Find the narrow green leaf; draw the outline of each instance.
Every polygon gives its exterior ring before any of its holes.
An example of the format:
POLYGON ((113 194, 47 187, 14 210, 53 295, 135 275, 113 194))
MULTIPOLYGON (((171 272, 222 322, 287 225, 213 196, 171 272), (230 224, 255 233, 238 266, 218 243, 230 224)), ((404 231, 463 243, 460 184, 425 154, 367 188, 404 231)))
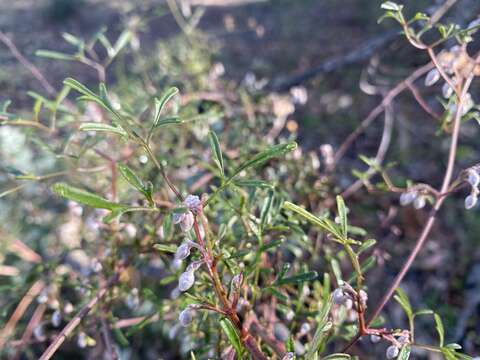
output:
POLYGON ((131 38, 131 34, 130 30, 127 29, 122 32, 115 43, 113 47, 113 53, 111 57, 113 57, 117 56, 120 51, 127 45, 131 38))
POLYGON ((434 318, 436 325, 436 329, 439 336, 439 346, 442 347, 443 347, 444 343, 444 333, 445 335, 443 323, 441 317, 437 314, 436 313, 434 314, 434 318))
POLYGON ((217 135, 213 131, 209 131, 208 135, 212 153, 213 157, 213 159, 215 163, 219 169, 222 176, 223 178, 224 174, 224 165, 223 158, 219 142, 217 135))
POLYGON ((277 239, 279 240, 270 241, 269 243, 265 244, 259 248, 260 253, 261 252, 264 252, 268 250, 279 246, 284 243, 284 239, 277 239))
POLYGON ((63 34, 62 32, 62 37, 63 37, 65 41, 74 46, 80 47, 83 45, 84 41, 81 39, 69 33, 65 32, 63 34))
POLYGON ((309 212, 303 208, 290 202, 286 201, 283 205, 283 208, 294 212, 301 216, 310 222, 318 226, 323 229, 323 230, 328 232, 331 233, 332 227, 324 220, 326 219, 321 219, 314 215, 309 212))
POLYGON ((369 239, 365 241, 364 241, 360 247, 358 248, 357 253, 360 254, 367 250, 371 247, 375 245, 376 244, 376 240, 374 239, 369 239))
POLYGON ((402 5, 398 5, 398 4, 392 1, 387 1, 381 4, 381 8, 385 10, 397 11, 401 11, 403 7, 402 5))
POLYGON ((347 216, 347 214, 345 204, 343 199, 341 196, 337 196, 336 199, 337 203, 338 215, 340 219, 341 231, 344 238, 346 238, 348 233, 347 216))
POLYGON ((127 166, 123 164, 118 164, 118 168, 120 173, 125 180, 136 189, 142 193, 145 193, 145 186, 140 178, 136 175, 134 171, 127 166))
POLYGON ((159 244, 154 244, 153 247, 157 250, 162 252, 175 253, 177 248, 176 247, 175 245, 159 244))
POLYGON ((178 116, 172 116, 170 117, 162 118, 160 119, 155 127, 159 127, 172 124, 181 124, 185 121, 178 116))
POLYGON ((172 97, 179 93, 179 89, 175 87, 171 87, 164 93, 160 99, 155 99, 155 108, 154 121, 153 126, 156 127, 160 119, 160 117, 165 106, 170 100, 172 97))
POLYGON ((400 287, 396 289, 396 294, 394 298, 401 306, 407 315, 407 316, 410 319, 408 320, 412 319, 413 315, 413 311, 409 300, 407 296, 403 290, 400 287))
POLYGON ((303 273, 291 276, 292 277, 286 277, 279 280, 274 283, 274 285, 278 285, 279 286, 287 284, 296 283, 301 283, 317 279, 318 275, 319 274, 315 271, 310 271, 303 273))
POLYGON ((243 352, 243 348, 241 343, 240 338, 236 330, 228 318, 224 318, 220 320, 220 324, 230 343, 232 345, 236 352, 239 358, 241 358, 243 352))
POLYGON ((107 200, 95 194, 89 192, 69 185, 65 183, 57 183, 52 186, 53 191, 60 196, 80 203, 94 208, 99 208, 111 210, 115 210, 124 207, 124 205, 107 200))
POLYGON ((123 347, 125 347, 129 346, 129 342, 128 340, 123 333, 120 328, 112 327, 115 338, 119 344, 123 347))
POLYGON ((234 182, 235 185, 241 187, 245 187, 264 188, 271 188, 275 187, 271 184, 267 182, 259 180, 238 180, 234 182))
POLYGON ((408 360, 410 357, 411 349, 410 345, 406 345, 402 347, 400 352, 398 356, 398 360, 408 360))
POLYGON ((322 358, 322 360, 340 360, 351 359, 351 357, 349 354, 339 353, 335 353, 322 358))
POLYGON ((319 313, 317 317, 317 327, 313 339, 311 343, 308 351, 305 357, 305 360, 313 360, 322 346, 326 343, 328 337, 327 334, 331 327, 328 320, 332 303, 330 297, 329 300, 324 302, 319 310, 319 313))
POLYGON ((264 229, 266 224, 272 207, 274 195, 274 191, 269 191, 268 195, 264 202, 260 215, 260 226, 262 230, 264 229))
POLYGON ((112 133, 120 135, 125 137, 128 134, 121 127, 95 122, 85 122, 87 123, 82 123, 79 128, 80 131, 86 131, 105 132, 112 133))
POLYGON ((46 50, 37 50, 35 53, 36 56, 53 59, 57 60, 70 61, 76 60, 76 57, 72 55, 54 51, 46 50))
POLYGON ((210 201, 220 192, 224 190, 235 178, 239 174, 244 170, 255 167, 259 166, 264 163, 273 158, 283 155, 296 149, 297 145, 295 142, 289 142, 287 143, 281 144, 273 146, 262 152, 258 154, 251 159, 241 164, 233 173, 205 202, 204 206, 207 206, 210 201))

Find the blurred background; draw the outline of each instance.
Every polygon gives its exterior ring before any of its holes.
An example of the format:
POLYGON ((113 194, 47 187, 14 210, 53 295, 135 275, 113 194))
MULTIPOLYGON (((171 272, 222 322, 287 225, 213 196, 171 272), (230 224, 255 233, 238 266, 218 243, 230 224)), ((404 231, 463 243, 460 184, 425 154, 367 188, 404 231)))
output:
MULTIPOLYGON (((60 88, 64 77, 71 76, 94 88, 103 75, 108 83, 123 95, 141 98, 138 82, 145 88, 168 84, 180 84, 182 92, 198 96, 208 92, 208 101, 228 103, 239 96, 247 106, 251 98, 268 98, 274 112, 282 121, 270 124, 268 135, 273 138, 294 134, 301 147, 302 156, 311 170, 305 178, 306 185, 294 195, 320 203, 326 199, 321 182, 327 168, 329 145, 335 150, 381 100, 383 95, 418 67, 429 62, 425 54, 411 47, 399 33, 397 25, 391 21, 376 23, 382 12, 376 0, 128 0, 0 0, 0 31, 14 43, 0 42, 0 102, 11 100, 10 111, 17 113, 31 110, 35 100, 28 91, 45 92, 41 85, 15 53, 15 49, 39 69, 54 88, 60 88), (70 54, 75 52, 75 46, 65 40, 65 32, 84 39, 90 39, 100 32, 110 39, 116 39, 127 29, 131 35, 125 56, 113 59, 104 75, 88 65, 72 61, 57 61, 34 55, 38 49, 45 49, 70 54), (195 31, 198 39, 191 43, 185 33, 195 31)), ((466 353, 480 355, 480 226, 478 210, 464 212, 462 193, 447 201, 428 243, 402 284, 415 308, 433 308, 443 316, 449 340, 463 344, 466 353)), ((361 188, 348 198, 353 223, 363 227, 379 241, 376 266, 369 274, 367 282, 371 286, 370 299, 375 303, 401 265, 420 231, 429 212, 398 206, 398 196, 379 191, 371 193, 361 188)), ((444 171, 449 142, 447 137, 439 131, 441 124, 417 104, 410 91, 406 91, 395 99, 390 110, 394 119, 390 143, 383 162, 392 164, 391 174, 400 184, 407 179, 439 186, 444 171)), ((38 187, 25 187, 22 192, 0 198, 0 243, 10 236, 20 237, 38 251, 55 237, 52 218, 69 210, 61 208, 50 214, 24 215, 38 206, 43 209, 48 204, 37 204, 38 187), (29 199, 24 209, 17 208, 20 196, 29 199)), ((0 127, 0 193, 12 186, 7 167, 43 173, 52 167, 52 159, 38 157, 34 148, 26 146, 29 141, 21 129, 0 127)), ((349 149, 335 170, 329 189, 340 193, 357 180, 352 170, 364 171, 367 167, 357 156, 375 157, 384 128, 384 120, 381 115, 349 149)), ((479 161, 478 122, 470 121, 463 126, 459 151, 458 170, 479 161)), ((457 0, 443 18, 465 26, 480 15, 480 2, 473 0, 457 0)), ((408 15, 420 11, 430 13, 445 1, 416 0, 404 2, 408 15)), ((438 88, 425 88, 422 80, 417 84, 429 106, 437 113, 442 113, 438 88)), ((419 321, 417 332, 420 340, 428 344, 436 336, 432 323, 419 321)), ((391 303, 385 313, 397 327, 406 324, 401 308, 391 303)), ((0 324, 7 319, 16 300, 10 298, 0 312, 0 324)), ((12 285, 7 276, 0 276, 0 286, 12 285)), ((474 85, 471 96, 478 99, 478 85, 474 85)), ((1 255, 2 259, 10 264, 8 255, 1 255)))

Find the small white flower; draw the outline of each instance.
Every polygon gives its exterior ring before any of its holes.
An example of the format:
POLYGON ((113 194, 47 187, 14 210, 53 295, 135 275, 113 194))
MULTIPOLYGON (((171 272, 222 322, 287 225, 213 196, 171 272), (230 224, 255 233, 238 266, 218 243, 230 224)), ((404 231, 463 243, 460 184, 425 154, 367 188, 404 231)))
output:
POLYGON ((241 285, 243 278, 243 274, 241 273, 237 274, 232 278, 232 284, 233 288, 238 289, 241 285))
POLYGON ((175 259, 182 260, 186 259, 190 254, 191 245, 187 242, 182 244, 177 248, 175 255, 175 259))
POLYGON ((467 180, 472 187, 477 188, 480 183, 480 176, 478 172, 476 170, 472 169, 468 169, 467 172, 467 180))
POLYGON ((431 86, 435 84, 440 78, 440 74, 438 70, 435 68, 431 70, 430 70, 426 76, 425 81, 425 86, 431 86))
POLYGON ((380 336, 374 335, 370 335, 370 340, 372 343, 376 343, 380 342, 381 338, 380 336))
POLYGON ((178 285, 179 290, 183 292, 187 291, 189 289, 193 286, 195 280, 194 271, 192 270, 188 270, 186 271, 180 275, 178 285))
POLYGON ((126 224, 124 229, 130 238, 134 238, 135 237, 137 233, 137 229, 135 225, 131 223, 127 223, 129 224, 126 224))
POLYGON ((417 191, 413 190, 409 190, 401 194, 400 199, 400 204, 403 206, 405 206, 413 202, 417 197, 417 191))
POLYGON ((55 311, 54 311, 51 318, 51 322, 54 327, 59 327, 61 323, 62 319, 61 311, 57 310, 55 311))
POLYGON ((193 319, 193 310, 192 310, 188 307, 179 313, 179 321, 181 325, 185 327, 189 326, 193 319))
POLYGON ((422 209, 426 204, 426 198, 423 196, 418 196, 414 201, 413 205, 415 209, 422 209))
POLYGON ((397 357, 399 353, 399 349, 397 346, 393 345, 392 345, 388 347, 386 351, 386 355, 387 359, 393 359, 397 357))
POLYGON ((185 198, 184 202, 185 206, 193 213, 197 214, 201 212, 202 208, 202 202, 198 196, 194 195, 189 195, 185 198))
POLYGON ((478 201, 478 198, 476 194, 473 193, 469 195, 465 198, 465 208, 468 210, 474 208, 478 201))

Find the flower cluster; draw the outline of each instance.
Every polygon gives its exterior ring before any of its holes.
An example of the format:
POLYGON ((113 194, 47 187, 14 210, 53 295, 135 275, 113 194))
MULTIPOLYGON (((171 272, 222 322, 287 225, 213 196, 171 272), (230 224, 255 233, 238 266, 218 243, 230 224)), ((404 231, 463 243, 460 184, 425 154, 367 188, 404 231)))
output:
POLYGON ((471 189, 470 193, 465 199, 465 209, 472 209, 477 204, 478 200, 479 189, 480 179, 479 169, 476 165, 466 170, 466 182, 470 185, 471 189))
POLYGON ((410 188, 406 191, 401 194, 399 201, 401 206, 406 206, 413 203, 414 209, 421 209, 425 207, 427 200, 427 190, 420 184, 410 188))

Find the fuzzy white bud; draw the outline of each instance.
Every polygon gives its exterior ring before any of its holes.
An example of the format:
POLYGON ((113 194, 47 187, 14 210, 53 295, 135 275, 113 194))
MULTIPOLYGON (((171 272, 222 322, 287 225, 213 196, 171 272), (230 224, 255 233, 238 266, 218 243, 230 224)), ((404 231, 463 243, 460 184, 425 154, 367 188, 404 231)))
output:
POLYGON ((196 214, 200 213, 202 209, 202 202, 198 196, 194 195, 189 195, 185 198, 184 202, 185 206, 192 212, 196 214))
POLYGON ((468 210, 474 208, 478 201, 478 198, 476 194, 472 193, 466 197, 465 200, 465 208, 468 210))
POLYGON ((336 304, 344 304, 346 297, 342 289, 338 288, 336 289, 335 289, 332 295, 333 302, 336 304))
POLYGON ((372 343, 376 343, 380 342, 381 338, 380 336, 376 335, 370 335, 370 340, 372 343))
POLYGON ((419 196, 414 200, 413 205, 415 209, 422 209, 426 204, 426 198, 423 196, 419 196))
POLYGON ((175 255, 175 259, 182 260, 186 259, 190 254, 191 245, 188 243, 182 243, 177 249, 175 255))
POLYGON ((427 73, 425 80, 425 86, 431 86, 435 84, 440 78, 440 74, 438 70, 435 68, 434 68, 427 73))
POLYGON ((417 197, 417 192, 415 191, 410 190, 401 194, 400 199, 400 204, 403 206, 405 206, 413 202, 417 197))
POLYGON ((61 311, 57 310, 55 311, 54 311, 51 318, 51 322, 52 326, 57 327, 59 327, 61 323, 62 319, 61 311))
POLYGON ((180 275, 178 285, 179 290, 183 292, 187 291, 189 289, 193 286, 195 280, 194 271, 192 270, 188 270, 186 271, 180 275))
POLYGON ((188 307, 179 313, 179 321, 181 325, 185 327, 189 326, 193 319, 193 310, 192 310, 188 307))
POLYGON ((472 169, 468 169, 467 172, 467 180, 470 185, 475 188, 477 188, 480 183, 480 176, 478 172, 476 170, 472 169))
POLYGON ((399 349, 397 346, 393 345, 392 345, 388 347, 386 351, 386 355, 387 359, 393 359, 397 357, 399 353, 399 349))

